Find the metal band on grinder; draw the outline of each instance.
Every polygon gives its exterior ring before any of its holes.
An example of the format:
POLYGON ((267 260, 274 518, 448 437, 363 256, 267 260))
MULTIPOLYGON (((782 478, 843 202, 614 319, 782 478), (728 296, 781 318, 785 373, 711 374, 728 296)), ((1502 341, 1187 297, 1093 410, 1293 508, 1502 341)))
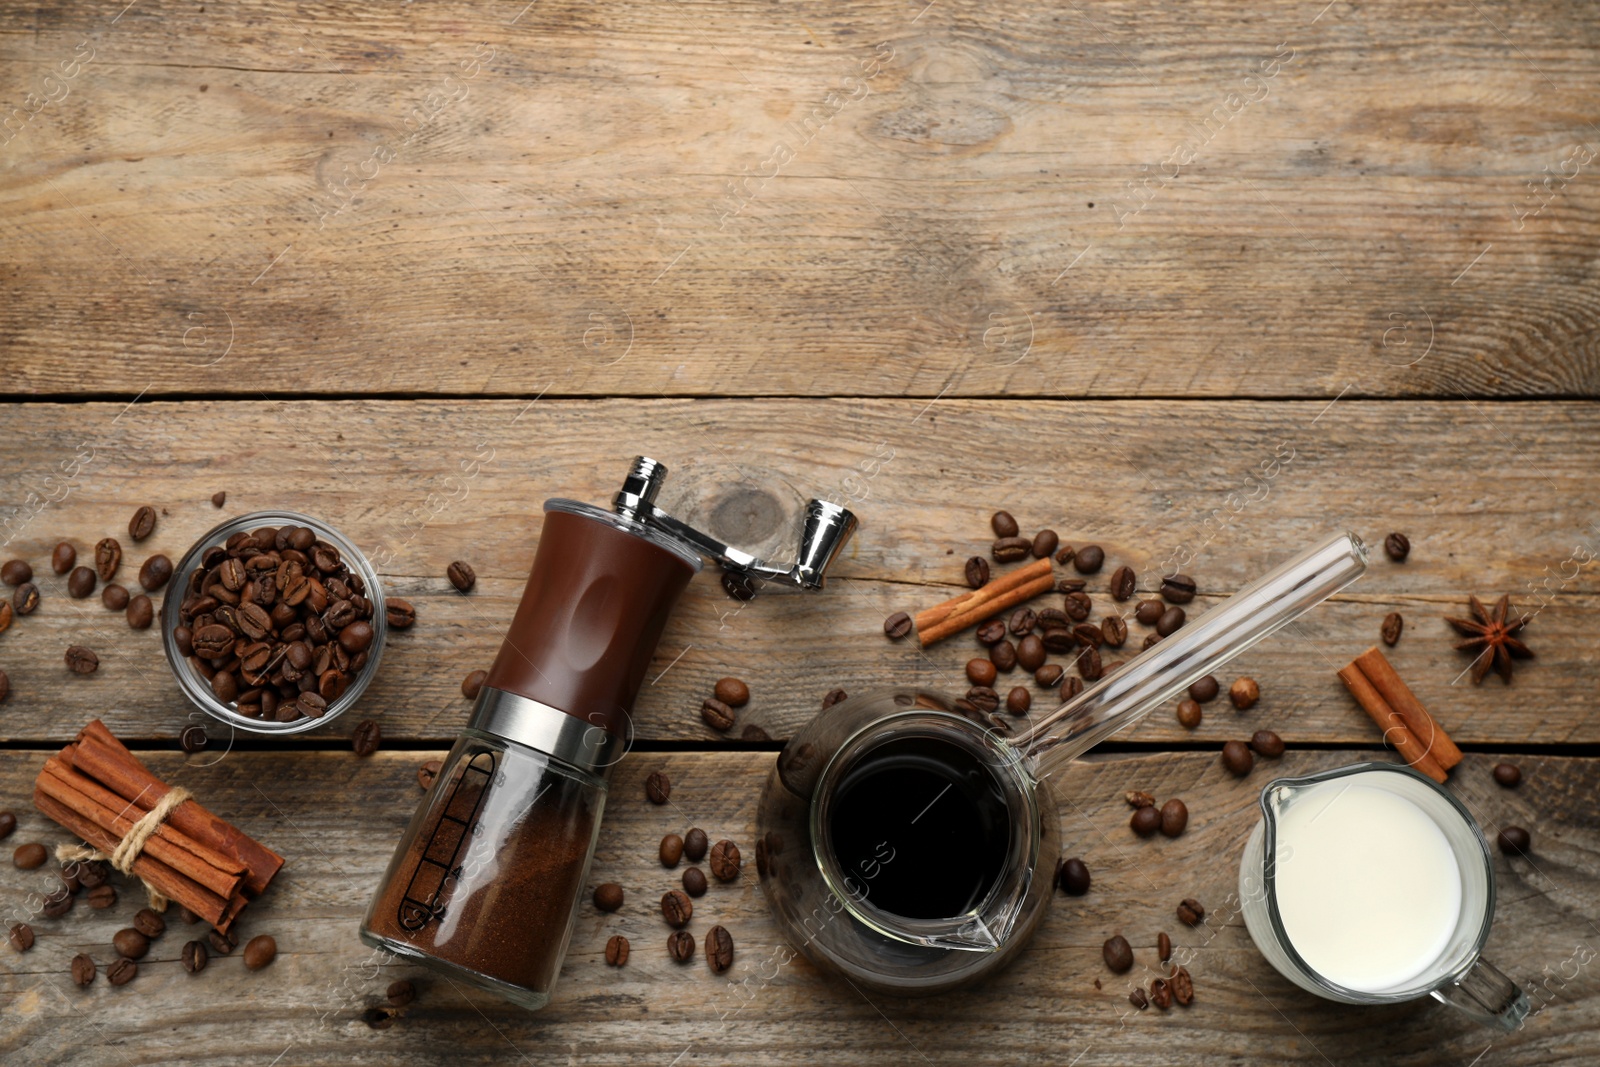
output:
POLYGON ((622 754, 622 740, 600 727, 591 725, 559 709, 518 695, 484 685, 480 692, 469 723, 470 728, 492 734, 545 753, 590 774, 603 776, 622 754))

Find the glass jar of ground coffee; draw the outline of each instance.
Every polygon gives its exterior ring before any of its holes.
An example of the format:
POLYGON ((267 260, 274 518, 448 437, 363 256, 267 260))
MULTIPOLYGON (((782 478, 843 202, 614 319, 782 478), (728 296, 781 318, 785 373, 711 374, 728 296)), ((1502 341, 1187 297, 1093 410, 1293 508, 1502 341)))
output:
POLYGON ((672 606, 701 564, 696 551, 654 528, 574 501, 550 500, 534 566, 510 629, 480 693, 472 716, 406 831, 362 925, 361 939, 535 1010, 548 1002, 561 966, 589 868, 606 795, 606 774, 626 748, 631 709, 672 606))

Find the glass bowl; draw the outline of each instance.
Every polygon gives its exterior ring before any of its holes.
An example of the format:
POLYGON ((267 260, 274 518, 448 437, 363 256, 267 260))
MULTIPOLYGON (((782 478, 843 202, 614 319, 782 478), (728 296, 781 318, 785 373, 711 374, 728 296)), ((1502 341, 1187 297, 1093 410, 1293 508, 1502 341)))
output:
POLYGON ((166 657, 180 688, 193 704, 213 717, 239 729, 258 734, 278 735, 300 733, 330 722, 355 704, 376 674, 387 639, 386 603, 378 576, 365 556, 346 538, 322 521, 292 511, 262 511, 243 515, 220 524, 199 538, 182 558, 166 588, 161 610, 162 642, 166 657), (362 594, 371 602, 373 638, 366 662, 337 699, 330 702, 323 716, 284 722, 267 721, 243 715, 214 696, 209 681, 179 651, 173 634, 180 621, 180 608, 192 577, 207 549, 224 543, 233 535, 267 526, 280 527, 287 525, 306 526, 336 549, 351 572, 360 576, 365 587, 362 594))

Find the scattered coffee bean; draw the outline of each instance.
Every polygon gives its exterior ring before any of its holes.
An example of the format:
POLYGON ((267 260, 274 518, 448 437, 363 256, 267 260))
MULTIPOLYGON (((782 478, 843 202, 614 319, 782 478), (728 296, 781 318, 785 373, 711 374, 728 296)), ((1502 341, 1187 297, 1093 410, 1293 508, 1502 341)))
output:
POLYGON ((597 886, 593 892, 593 903, 599 911, 609 913, 617 911, 624 903, 625 895, 621 886, 615 883, 604 883, 597 886))
POLYGON ((722 974, 730 968, 733 962, 734 948, 731 936, 721 924, 713 927, 706 933, 705 950, 707 961, 713 973, 722 974))
POLYGON ((159 937, 165 932, 166 926, 164 919, 151 908, 146 907, 141 909, 135 916, 133 922, 134 928, 147 937, 153 939, 159 937))
POLYGON ((106 967, 106 976, 109 983, 113 986, 123 986, 132 981, 137 975, 137 965, 131 960, 124 958, 118 958, 106 967))
POLYGON ((415 986, 411 981, 404 979, 397 979, 389 984, 385 992, 385 999, 390 1006, 396 1008, 402 1008, 414 1001, 416 995, 415 986))
POLYGON ((1188 819, 1188 810, 1183 801, 1175 798, 1167 801, 1162 807, 1160 813, 1160 830, 1167 837, 1174 838, 1182 834, 1186 827, 1188 819))
POLYGON ((1006 708, 1011 714, 1019 716, 1026 714, 1031 706, 1031 695, 1026 687, 1018 686, 1011 689, 1006 698, 1006 708))
POLYGON ((13 857, 14 864, 18 869, 27 870, 32 870, 43 866, 48 857, 48 852, 45 846, 39 843, 27 843, 14 850, 13 857))
POLYGON ((1215 698, 1218 694, 1220 687, 1218 682, 1214 675, 1207 674, 1189 685, 1188 690, 1189 697, 1200 703, 1205 703, 1215 698))
POLYGON ((1183 626, 1186 620, 1186 613, 1182 607, 1173 606, 1166 609, 1156 623, 1156 633, 1162 637, 1170 636, 1183 626))
POLYGON ((19 952, 29 951, 35 942, 35 936, 29 924, 19 922, 9 927, 8 938, 13 948, 19 952))
POLYGON ((708 859, 708 865, 712 873, 719 881, 726 882, 736 879, 740 875, 741 855, 737 846, 731 840, 721 840, 711 847, 708 859))
POLYGON ((1161 1011, 1169 1010, 1173 1001, 1173 995, 1171 991, 1169 982, 1163 978, 1154 978, 1150 984, 1150 1003, 1161 1011))
POLYGON ((842 688, 834 688, 825 695, 822 701, 822 709, 826 710, 847 699, 849 694, 842 688))
POLYGON ((1177 704, 1176 715, 1177 721, 1187 729, 1195 729, 1202 723, 1202 710, 1200 704, 1192 699, 1184 699, 1177 704))
POLYGON ((996 665, 988 659, 974 658, 966 664, 965 673, 970 683, 975 686, 991 686, 996 679, 996 665))
POLYGON ((180 914, 184 922, 189 925, 193 925, 200 921, 200 916, 185 907, 180 907, 180 914))
POLYGON ((1155 599, 1149 599, 1139 602, 1134 613, 1135 620, 1143 625, 1152 626, 1157 623, 1166 609, 1166 605, 1162 601, 1155 599))
POLYGON ((1024 559, 1031 553, 1032 543, 1029 539, 1016 536, 997 539, 991 546, 991 556, 997 562, 1005 563, 1014 562, 1024 559))
POLYGON ((96 572, 87 567, 80 566, 73 569, 68 577, 67 584, 69 595, 75 599, 83 599, 92 594, 96 586, 96 572))
POLYGON ((1501 830, 1497 837, 1497 843, 1501 852, 1507 855, 1526 855, 1531 849, 1531 835, 1526 829, 1518 826, 1508 826, 1501 830))
POLYGON ((990 577, 990 570, 988 562, 980 556, 973 556, 966 561, 965 568, 965 579, 969 587, 975 589, 980 588, 988 582, 990 577))
POLYGON ((1158 935, 1157 947, 1158 949, 1158 962, 1165 963, 1171 959, 1172 947, 1171 939, 1167 933, 1161 931, 1158 935))
POLYGON ((1176 912, 1178 919, 1188 926, 1193 927, 1197 926, 1204 920, 1205 909, 1195 898, 1184 898, 1177 907, 1176 912))
POLYGON ((1142 988, 1135 988, 1130 992, 1128 997, 1130 1004, 1138 1010, 1145 1010, 1149 1005, 1149 1001, 1147 996, 1142 988))
POLYGON ((430 789, 442 770, 442 760, 434 759, 423 762, 418 768, 416 774, 419 787, 424 790, 430 789))
POLYGON ((679 930, 668 936, 667 943, 668 951, 671 958, 677 962, 682 963, 691 960, 694 954, 695 944, 693 936, 685 930, 679 930))
POLYGON ((1249 743, 1251 748, 1258 754, 1267 758, 1276 758, 1281 757, 1285 750, 1285 744, 1279 735, 1272 731, 1262 730, 1254 733, 1249 743))
POLYGON ((1194 994, 1192 978, 1186 968, 1179 966, 1170 980, 1170 986, 1174 1000, 1181 1006, 1187 1006, 1192 1003, 1194 994))
POLYGON ((64 658, 66 666, 74 673, 81 675, 87 675, 95 672, 100 664, 97 655, 91 650, 82 646, 73 645, 67 648, 64 658))
POLYGON ((681 860, 684 848, 683 838, 673 832, 663 836, 660 843, 658 852, 660 861, 663 866, 669 868, 675 868, 681 860))
POLYGON ((1225 744, 1222 751, 1222 762, 1229 772, 1238 777, 1246 777, 1253 768, 1254 758, 1249 747, 1244 742, 1233 740, 1225 744))
POLYGON ((1004 620, 998 619, 991 619, 980 625, 974 633, 979 644, 986 646, 992 646, 1005 639, 1007 630, 1004 620))
MULTIPOLYGON (((1034 672, 1035 683, 1039 686, 1045 688, 1052 688, 1060 683, 1064 672, 1061 666, 1054 664, 1045 664, 1037 668, 1034 672)), ((1021 654, 1019 649, 1019 663, 1021 660, 1021 654)))
POLYGON ((173 571, 173 564, 165 554, 156 554, 146 559, 139 569, 138 579, 141 587, 147 591, 155 591, 165 585, 171 578, 173 571))
POLYGON ((108 582, 112 580, 121 562, 122 550, 119 542, 113 538, 106 538, 97 543, 95 551, 95 569, 101 581, 108 582))
POLYGON ((31 565, 20 559, 12 559, 0 566, 0 578, 6 585, 17 586, 32 580, 33 574, 31 565))
POLYGON ((17 824, 17 820, 15 814, 9 810, 0 811, 0 839, 4 839, 10 836, 15 831, 17 824))
POLYGON ((626 965, 630 954, 630 944, 627 938, 621 935, 612 935, 606 943, 604 953, 607 965, 620 967, 626 965))
POLYGON ((454 561, 447 567, 447 578, 456 589, 464 593, 469 591, 475 586, 476 576, 474 569, 468 564, 462 561, 454 561))
POLYGON ((682 875, 682 883, 684 891, 692 897, 697 898, 704 895, 708 887, 707 877, 700 867, 688 867, 682 875))
MULTIPOLYGON (((317 692, 307 691, 299 694, 291 708, 285 704, 280 704, 280 708, 287 717, 300 716, 311 718, 320 718, 326 713, 327 700, 317 692)), ((381 737, 375 733, 371 739, 375 748, 381 737)), ((222 678, 226 675, 218 673, 217 678, 222 678)))
POLYGON ((231 933, 225 933, 213 928, 206 936, 211 949, 219 955, 229 955, 237 945, 237 937, 231 933))
POLYGON ((185 943, 181 952, 181 962, 184 970, 188 973, 193 974, 204 970, 209 961, 209 953, 204 942, 197 940, 192 940, 185 943))
POLYGON ((1104 942, 1102 952, 1107 967, 1115 973, 1125 973, 1133 967, 1134 957, 1131 946, 1125 937, 1119 934, 1111 937, 1104 942))
POLYGON ((1063 599, 1063 609, 1068 618, 1075 622, 1081 622, 1087 619, 1093 608, 1093 602, 1089 595, 1081 591, 1075 591, 1066 594, 1063 599))
POLYGON ((1017 666, 1017 655, 1015 646, 1007 639, 996 644, 991 650, 989 658, 991 662, 998 671, 1009 672, 1017 666))
POLYGON ((1240 677, 1233 682, 1229 690, 1229 699, 1238 710, 1246 710, 1255 704, 1259 698, 1260 693, 1258 684, 1252 677, 1240 677))
POLYGON ((137 630, 144 630, 150 627, 154 618, 154 612, 153 603, 147 595, 140 594, 131 598, 125 611, 125 616, 130 628, 137 630))
POLYGON ((701 708, 701 717, 708 727, 720 732, 724 732, 730 729, 735 723, 735 713, 728 705, 713 697, 704 699, 701 708))
MULTIPOLYGON (((9 629, 14 618, 15 612, 10 600, 0 600, 0 634, 9 629)), ((1 695, 0 700, 5 699, 1 695)))
POLYGON ((1021 638, 1016 648, 1017 663, 1026 670, 1038 671, 1044 666, 1047 654, 1046 649, 1040 637, 1031 633, 1021 638))
POLYGON ((1400 613, 1392 612, 1385 616, 1380 629, 1380 635, 1385 645, 1392 647, 1397 643, 1403 633, 1403 619, 1400 613))
POLYGON ((1103 676, 1104 670, 1098 650, 1091 647, 1081 649, 1076 658, 1076 664, 1079 674, 1086 683, 1098 680, 1103 676))
POLYGON ((1008 512, 1002 510, 994 513, 991 518, 991 527, 996 536, 1001 538, 1014 537, 1019 531, 1019 527, 1014 517, 1008 512))
POLYGON ((103 883, 88 889, 86 896, 86 902, 90 908, 97 910, 103 910, 114 906, 117 900, 117 896, 114 886, 103 883))
POLYGON ((673 928, 682 928, 692 920, 693 906, 689 897, 682 890, 670 890, 661 897, 661 909, 664 920, 673 928))
POLYGON ((1154 807, 1155 803, 1155 797, 1147 792, 1134 790, 1136 791, 1125 791, 1124 796, 1125 802, 1131 807, 1135 809, 1154 807))
POLYGON ((116 611, 123 611, 127 608, 130 598, 128 590, 122 585, 115 583, 108 583, 102 590, 101 597, 103 606, 109 610, 116 611))
POLYGON ((1037 532, 1031 543, 1031 554, 1036 559, 1043 559, 1051 556, 1056 550, 1059 544, 1059 537, 1055 531, 1048 529, 1044 529, 1037 532))
POLYGON ((684 837, 684 854, 692 862, 699 862, 706 856, 709 846, 708 837, 703 829, 696 827, 688 830, 684 837))
POLYGON ((1100 635, 1105 644, 1114 648, 1121 648, 1125 642, 1128 635, 1128 629, 1126 623, 1121 616, 1110 615, 1103 619, 1100 628, 1100 635))
MULTIPOLYGON (((49 918, 59 918, 70 912, 75 899, 73 886, 69 883, 61 886, 44 897, 42 905, 42 913, 49 918)), ((67 875, 63 871, 63 879, 67 875)))
POLYGON ((1089 648, 1097 648, 1102 644, 1104 637, 1101 627, 1090 623, 1079 623, 1072 628, 1074 637, 1081 646, 1089 648))
POLYGON ((1090 544, 1077 549, 1073 561, 1074 568, 1081 574, 1092 574, 1098 572, 1104 564, 1104 550, 1096 544, 1090 544))
POLYGON ((913 627, 912 619, 905 611, 899 611, 886 618, 883 627, 885 635, 892 640, 899 640, 909 635, 913 627))
POLYGON ((385 603, 385 615, 388 626, 393 629, 400 630, 409 628, 415 623, 416 613, 414 606, 407 600, 400 598, 388 598, 385 603))
POLYGON ((1061 683, 1059 691, 1060 700, 1064 703, 1076 697, 1082 692, 1084 685, 1083 680, 1076 676, 1066 676, 1061 683))
POLYGON ((1024 607, 1018 609, 1011 614, 1007 623, 1007 630, 1014 637, 1022 638, 1032 631, 1037 621, 1037 615, 1032 609, 1024 607))
POLYGON ((120 956, 128 959, 137 960, 142 958, 148 953, 150 941, 149 937, 138 930, 130 927, 120 930, 113 936, 112 943, 115 950, 120 956))
POLYGON ((1187 575, 1179 574, 1174 574, 1163 579, 1160 589, 1160 595, 1172 604, 1187 604, 1193 600, 1198 590, 1195 581, 1187 575))
POLYGON ((1041 634, 1051 629, 1070 628, 1072 621, 1063 609, 1055 608, 1044 608, 1037 613, 1037 628, 1041 634))
MULTIPOLYGON (((1517 765, 1511 763, 1503 762, 1496 765, 1493 769, 1493 776, 1498 785, 1507 788, 1514 788, 1521 782, 1522 773, 1517 765)), ((0 837, 4 837, 4 833, 0 833, 0 837)))
POLYGON ((14 590, 11 602, 16 615, 23 616, 31 614, 38 606, 40 599, 40 592, 36 584, 32 582, 25 582, 14 590))
POLYGON ((67 574, 74 566, 76 562, 76 548, 68 542, 62 541, 57 544, 52 552, 51 563, 53 572, 58 575, 67 574))
MULTIPOLYGON (((369 756, 377 751, 381 743, 381 728, 375 720, 367 719, 358 723, 352 734, 352 748, 356 755, 363 757, 369 756)), ((313 694, 300 694, 304 696, 313 694)))
POLYGON ((645 789, 646 795, 650 802, 657 805, 666 804, 670 796, 671 788, 670 778, 663 772, 657 771, 652 773, 645 779, 645 789))
POLYGON ((1137 590, 1137 580, 1136 575, 1132 568, 1126 565, 1121 565, 1113 573, 1110 580, 1109 589, 1113 599, 1120 602, 1129 600, 1137 590))
POLYGON ((86 987, 93 982, 97 974, 97 968, 92 958, 86 954, 80 953, 74 957, 71 963, 71 973, 74 983, 80 987, 86 987))
POLYGON ((130 520, 128 526, 129 534, 134 542, 141 542, 152 533, 156 523, 156 511, 151 507, 147 505, 138 508, 130 520))
POLYGON ((1148 837, 1154 834, 1161 827, 1162 821, 1161 813, 1154 806, 1137 808, 1130 819, 1130 827, 1139 837, 1148 837))
POLYGON ((260 970, 272 963, 276 956, 277 948, 275 940, 272 936, 264 934, 252 938, 246 945, 242 956, 245 966, 252 971, 260 970))
POLYGON ((487 672, 483 670, 474 670, 464 677, 460 688, 463 696, 470 700, 476 700, 487 679, 487 672))
POLYGON ((1062 891, 1071 896, 1081 896, 1087 893, 1091 885, 1091 874, 1081 858, 1075 857, 1066 860, 1061 866, 1057 881, 1062 891))
POLYGON ((1407 559, 1410 548, 1410 542, 1406 535, 1395 531, 1387 536, 1384 543, 1385 552, 1392 561, 1403 562, 1407 559))
POLYGON ((215 507, 220 508, 225 505, 227 496, 226 491, 218 491, 212 495, 211 502, 215 507))

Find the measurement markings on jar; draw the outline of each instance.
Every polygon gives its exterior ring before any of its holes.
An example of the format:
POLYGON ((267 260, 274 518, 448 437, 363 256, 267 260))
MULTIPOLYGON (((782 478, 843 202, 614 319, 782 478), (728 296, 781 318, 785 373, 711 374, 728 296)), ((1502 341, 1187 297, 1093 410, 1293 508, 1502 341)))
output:
POLYGON ((398 919, 403 930, 416 931, 443 917, 445 910, 443 899, 450 880, 459 877, 461 853, 470 835, 489 787, 495 780, 496 758, 492 751, 484 751, 477 754, 463 766, 461 776, 453 787, 399 905, 398 919))

